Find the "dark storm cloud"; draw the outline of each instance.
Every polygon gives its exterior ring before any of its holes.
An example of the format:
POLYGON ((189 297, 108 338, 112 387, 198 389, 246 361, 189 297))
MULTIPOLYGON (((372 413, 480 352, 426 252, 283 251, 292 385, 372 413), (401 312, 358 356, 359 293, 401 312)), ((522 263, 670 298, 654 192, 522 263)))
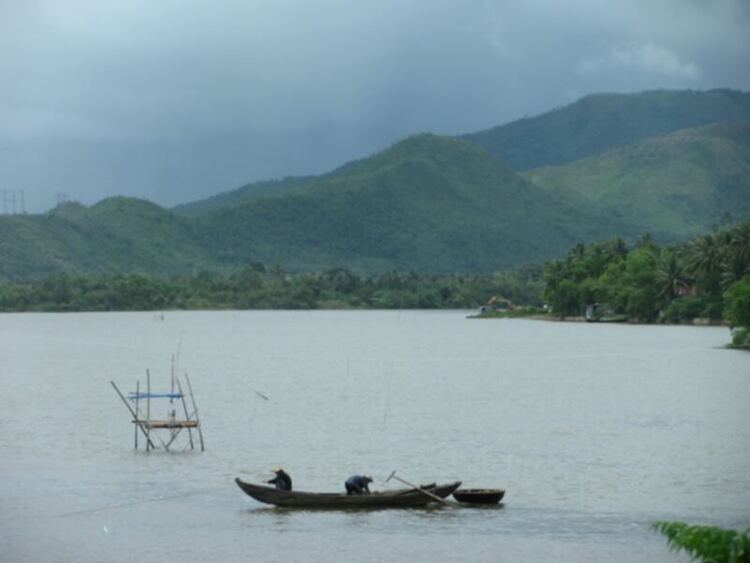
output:
POLYGON ((556 107, 590 92, 674 88, 750 87, 750 51, 746 31, 750 16, 745 1, 664 0, 660 1, 572 0, 563 4, 538 0, 469 2, 428 0, 364 2, 325 0, 310 2, 299 0, 199 2, 134 0, 129 2, 0 0, 0 189, 24 189, 29 207, 38 210, 51 206, 58 191, 89 204, 112 194, 136 195, 169 205, 224 191, 251 180, 293 174, 318 173, 384 147, 406 134, 424 131, 455 133, 477 130, 556 107))

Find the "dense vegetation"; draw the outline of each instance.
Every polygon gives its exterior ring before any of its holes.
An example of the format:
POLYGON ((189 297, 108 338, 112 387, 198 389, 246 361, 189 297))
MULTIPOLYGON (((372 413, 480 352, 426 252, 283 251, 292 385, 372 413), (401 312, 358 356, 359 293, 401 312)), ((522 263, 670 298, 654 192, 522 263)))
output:
POLYGON ((602 214, 616 217, 643 232, 649 232, 658 240, 666 241, 683 240, 709 230, 719 217, 750 217, 750 122, 684 130, 584 159, 562 166, 537 169, 526 174, 527 178, 547 191, 601 210, 602 214))
POLYGON ((290 275, 278 266, 268 269, 261 264, 253 264, 233 275, 222 275, 205 272, 190 277, 166 278, 135 274, 107 276, 56 274, 43 280, 24 283, 0 283, 0 311, 111 311, 189 309, 303 309, 332 308, 373 308, 394 309, 473 308, 486 301, 488 295, 500 294, 520 303, 540 304, 542 267, 526 267, 516 271, 484 276, 438 276, 391 272, 373 277, 363 277, 342 268, 321 273, 290 275))
POLYGON ((667 536, 669 547, 676 551, 686 551, 693 559, 708 563, 750 563, 750 528, 740 531, 730 530, 712 526, 691 525, 681 522, 674 522, 663 521, 654 523, 654 529, 667 536))
POLYGON ((611 149, 682 129, 699 127, 714 123, 728 123, 750 121, 750 94, 733 90, 691 91, 671 91, 661 90, 630 94, 603 94, 587 96, 567 106, 530 118, 526 118, 473 134, 465 135, 466 139, 485 147, 491 154, 509 164, 514 170, 521 171, 549 165, 559 165, 602 153, 611 149))
POLYGON ((630 319, 646 322, 680 322, 698 318, 723 319, 738 329, 735 333, 735 344, 747 347, 750 324, 750 220, 735 227, 701 236, 685 244, 661 248, 648 235, 641 238, 634 248, 629 248, 621 238, 588 245, 580 244, 570 250, 566 259, 553 261, 545 265, 545 296, 556 315, 561 317, 582 315, 588 304, 598 303, 613 314, 621 314, 630 319))

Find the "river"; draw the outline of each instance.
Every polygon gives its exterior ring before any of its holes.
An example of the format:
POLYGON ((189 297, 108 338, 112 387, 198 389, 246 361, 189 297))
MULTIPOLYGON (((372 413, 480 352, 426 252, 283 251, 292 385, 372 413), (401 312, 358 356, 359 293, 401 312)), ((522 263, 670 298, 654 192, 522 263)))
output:
MULTIPOLYGON (((464 311, 382 311, 198 312, 0 315, 0 529, 0 562, 302 561, 427 562, 441 561, 678 562, 689 558, 668 551, 664 538, 648 529, 654 520, 672 519, 734 527, 750 525, 750 353, 724 349, 729 329, 717 327, 642 326, 510 320, 468 320, 464 311), (404 479, 421 482, 462 480, 465 487, 506 488, 504 503, 497 508, 311 512, 269 508, 244 495, 233 482, 234 476, 257 482, 270 479, 273 465, 283 465, 299 490, 342 491, 345 478, 354 473, 373 474, 375 490, 399 485, 383 482, 393 469, 404 479), (109 383, 131 392, 149 369, 153 391, 168 391, 173 357, 179 373, 189 373, 202 422, 207 451, 135 451, 129 414, 109 383)), ((169 403, 154 400, 153 411, 163 419, 169 403)))

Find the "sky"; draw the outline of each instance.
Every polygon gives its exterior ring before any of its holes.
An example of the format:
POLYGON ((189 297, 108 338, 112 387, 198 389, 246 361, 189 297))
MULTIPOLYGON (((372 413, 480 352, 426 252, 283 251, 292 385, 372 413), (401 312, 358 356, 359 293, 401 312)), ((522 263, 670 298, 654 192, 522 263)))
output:
POLYGON ((16 211, 43 212, 65 199, 91 205, 106 197, 121 195, 145 198, 167 207, 225 192, 252 181, 326 172, 352 159, 366 157, 413 133, 455 134, 478 131, 565 105, 589 93, 634 92, 650 89, 750 89, 750 0, 475 0, 210 0, 0 0, 0 197, 14 198, 16 211))

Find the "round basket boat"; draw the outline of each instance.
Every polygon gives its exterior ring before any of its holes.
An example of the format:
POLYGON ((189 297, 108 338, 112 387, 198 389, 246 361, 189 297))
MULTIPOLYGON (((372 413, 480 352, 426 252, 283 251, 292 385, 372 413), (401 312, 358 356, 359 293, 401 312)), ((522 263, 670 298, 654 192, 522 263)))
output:
POLYGON ((499 489, 460 489, 452 493, 453 497, 459 502, 475 504, 497 504, 503 497, 506 491, 499 489))

